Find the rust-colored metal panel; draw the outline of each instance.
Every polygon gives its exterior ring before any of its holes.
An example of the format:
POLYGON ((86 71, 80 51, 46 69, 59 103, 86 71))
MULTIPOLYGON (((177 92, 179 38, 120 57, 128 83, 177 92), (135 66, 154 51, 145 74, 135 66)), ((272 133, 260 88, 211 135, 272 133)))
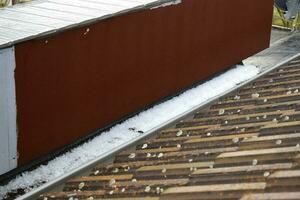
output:
POLYGON ((113 122, 123 117, 195 83, 238 62, 247 57, 268 47, 271 28, 273 0, 253 0, 249 1, 233 0, 183 0, 182 4, 150 10, 145 10, 112 18, 84 27, 74 29, 45 38, 33 40, 16 45, 16 81, 18 137, 19 165, 23 165, 38 157, 72 142, 86 134, 113 122))

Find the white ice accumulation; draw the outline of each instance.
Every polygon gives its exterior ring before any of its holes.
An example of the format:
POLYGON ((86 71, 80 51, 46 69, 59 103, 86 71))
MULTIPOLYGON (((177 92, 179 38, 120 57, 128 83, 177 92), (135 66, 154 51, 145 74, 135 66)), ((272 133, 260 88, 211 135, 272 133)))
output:
POLYGON ((168 6, 175 5, 182 3, 182 0, 175 0, 170 2, 169 2, 159 5, 160 6, 151 7, 151 9, 155 9, 168 6))
POLYGON ((183 93, 182 94, 143 112, 129 119, 122 123, 115 126, 108 131, 103 133, 99 136, 65 154, 50 161, 47 165, 43 165, 32 171, 24 173, 8 183, 7 185, 0 187, 0 200, 9 192, 20 188, 28 190, 28 191, 44 182, 51 181, 68 172, 83 165, 84 164, 113 149, 143 134, 128 129, 133 128, 146 132, 204 102, 208 101, 214 97, 227 91, 239 84, 253 77, 259 73, 259 69, 252 65, 247 65, 245 66, 238 66, 222 74, 217 77, 183 93))

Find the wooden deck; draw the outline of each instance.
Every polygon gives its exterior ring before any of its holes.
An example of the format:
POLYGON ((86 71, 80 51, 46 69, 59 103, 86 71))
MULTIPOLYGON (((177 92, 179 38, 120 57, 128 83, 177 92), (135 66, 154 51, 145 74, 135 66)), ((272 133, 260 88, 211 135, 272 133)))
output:
POLYGON ((106 199, 134 200, 187 199, 239 199, 244 200, 255 199, 259 200, 272 199, 300 199, 300 58, 297 58, 236 92, 223 98, 205 110, 200 110, 194 115, 159 133, 155 137, 151 138, 136 146, 121 153, 115 157, 112 163, 103 163, 94 168, 88 176, 77 177, 64 184, 63 191, 50 192, 41 196, 41 199, 106 199))

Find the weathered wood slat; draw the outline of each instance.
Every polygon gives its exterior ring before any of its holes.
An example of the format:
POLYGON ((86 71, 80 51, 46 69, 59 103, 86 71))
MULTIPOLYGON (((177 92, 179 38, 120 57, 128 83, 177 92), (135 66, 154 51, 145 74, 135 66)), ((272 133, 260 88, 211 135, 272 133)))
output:
POLYGON ((93 196, 93 197, 97 197, 101 196, 105 194, 105 191, 103 190, 98 190, 96 191, 81 191, 63 192, 51 192, 44 195, 42 195, 42 197, 45 196, 49 197, 49 199, 71 199, 69 198, 74 197, 83 198, 93 196))
POLYGON ((248 191, 249 190, 256 190, 260 189, 262 190, 266 187, 266 183, 262 182, 258 182, 260 183, 253 183, 233 184, 225 184, 219 185, 199 186, 192 186, 178 187, 170 188, 163 192, 162 195, 172 194, 189 193, 196 193, 207 192, 226 191, 244 190, 248 191))
MULTIPOLYGON (((141 149, 134 151, 136 153, 142 154, 153 153, 158 153, 173 152, 178 150, 180 148, 174 147, 169 147, 165 148, 151 149, 141 149)), ((132 151, 129 150, 127 151, 122 152, 118 155, 130 155, 128 154, 132 153, 132 151)))
POLYGON ((296 177, 300 177, 300 170, 286 170, 282 171, 278 171, 272 174, 269 178, 285 178, 296 177))
POLYGON ((240 172, 246 172, 259 171, 274 170, 285 169, 289 169, 294 165, 291 163, 281 163, 277 164, 261 165, 242 166, 238 167, 228 167, 220 168, 204 169, 200 169, 193 172, 193 175, 213 174, 220 174, 240 172))
POLYGON ((237 157, 220 158, 215 160, 215 168, 223 167, 242 166, 258 165, 262 165, 278 163, 294 163, 297 158, 296 157, 297 154, 291 153, 280 153, 282 154, 264 155, 253 155, 249 156, 237 157))
POLYGON ((129 197, 125 197, 123 198, 101 198, 101 200, 158 200, 161 198, 157 197, 131 197, 127 198, 129 197))
POLYGON ((252 155, 272 154, 281 153, 285 153, 296 152, 294 153, 300 152, 300 148, 298 147, 285 147, 283 148, 273 148, 269 149, 255 150, 247 150, 243 151, 229 152, 223 153, 218 156, 218 158, 235 157, 247 156, 252 155))
POLYGON ((286 199, 293 200, 299 200, 300 196, 300 192, 275 192, 273 193, 260 193, 254 194, 246 194, 239 200, 288 200, 286 199))
POLYGON ((277 99, 277 101, 281 100, 285 100, 288 98, 295 100, 298 100, 300 95, 300 93, 293 93, 293 91, 289 90, 288 90, 286 94, 274 95, 274 94, 262 96, 254 99, 253 98, 236 100, 232 100, 222 101, 221 104, 220 104, 213 106, 212 105, 212 110, 215 109, 225 108, 229 108, 233 107, 236 108, 236 105, 241 105, 245 106, 249 105, 250 106, 255 104, 259 102, 266 104, 274 103, 277 99), (288 93, 290 92, 291 94, 288 93))
POLYGON ((271 123, 264 126, 263 128, 278 128, 283 127, 296 126, 300 125, 300 121, 288 121, 290 122, 275 123, 271 123))
POLYGON ((160 170, 160 171, 164 169, 168 170, 173 169, 181 169, 188 168, 188 169, 192 167, 201 168, 207 168, 213 165, 215 163, 213 162, 200 162, 198 163, 194 162, 192 163, 176 164, 170 165, 166 165, 148 166, 142 167, 136 170, 139 171, 149 171, 160 170))
POLYGON ((199 138, 195 139, 191 139, 184 142, 184 144, 199 143, 203 142, 207 142, 216 141, 216 142, 226 140, 231 140, 236 138, 240 139, 251 138, 255 136, 257 136, 260 134, 258 133, 249 133, 247 134, 231 135, 222 136, 214 137, 199 138))
POLYGON ((108 181, 112 179, 119 180, 129 180, 133 178, 133 175, 131 174, 126 174, 124 175, 119 175, 103 176, 83 176, 79 178, 75 178, 68 181, 69 182, 80 182, 97 181, 103 181, 108 180, 108 181))
POLYGON ((272 140, 287 139, 293 139, 300 138, 300 133, 290 133, 292 134, 288 134, 276 135, 268 136, 252 137, 244 138, 243 142, 256 142, 272 140))
POLYGON ((168 129, 162 132, 162 133, 171 132, 177 132, 181 130, 182 131, 189 131, 194 130, 205 129, 210 130, 217 129, 221 126, 218 124, 214 125, 202 125, 193 127, 177 128, 168 129))

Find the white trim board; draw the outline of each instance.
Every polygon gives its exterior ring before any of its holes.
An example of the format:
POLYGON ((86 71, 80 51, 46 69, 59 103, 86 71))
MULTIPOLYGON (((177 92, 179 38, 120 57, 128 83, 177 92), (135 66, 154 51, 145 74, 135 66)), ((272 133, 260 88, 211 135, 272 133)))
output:
POLYGON ((17 166, 17 138, 16 115, 16 108, 15 85, 14 73, 15 67, 15 60, 14 47, 9 48, 0 50, 0 175, 9 171, 17 166))

